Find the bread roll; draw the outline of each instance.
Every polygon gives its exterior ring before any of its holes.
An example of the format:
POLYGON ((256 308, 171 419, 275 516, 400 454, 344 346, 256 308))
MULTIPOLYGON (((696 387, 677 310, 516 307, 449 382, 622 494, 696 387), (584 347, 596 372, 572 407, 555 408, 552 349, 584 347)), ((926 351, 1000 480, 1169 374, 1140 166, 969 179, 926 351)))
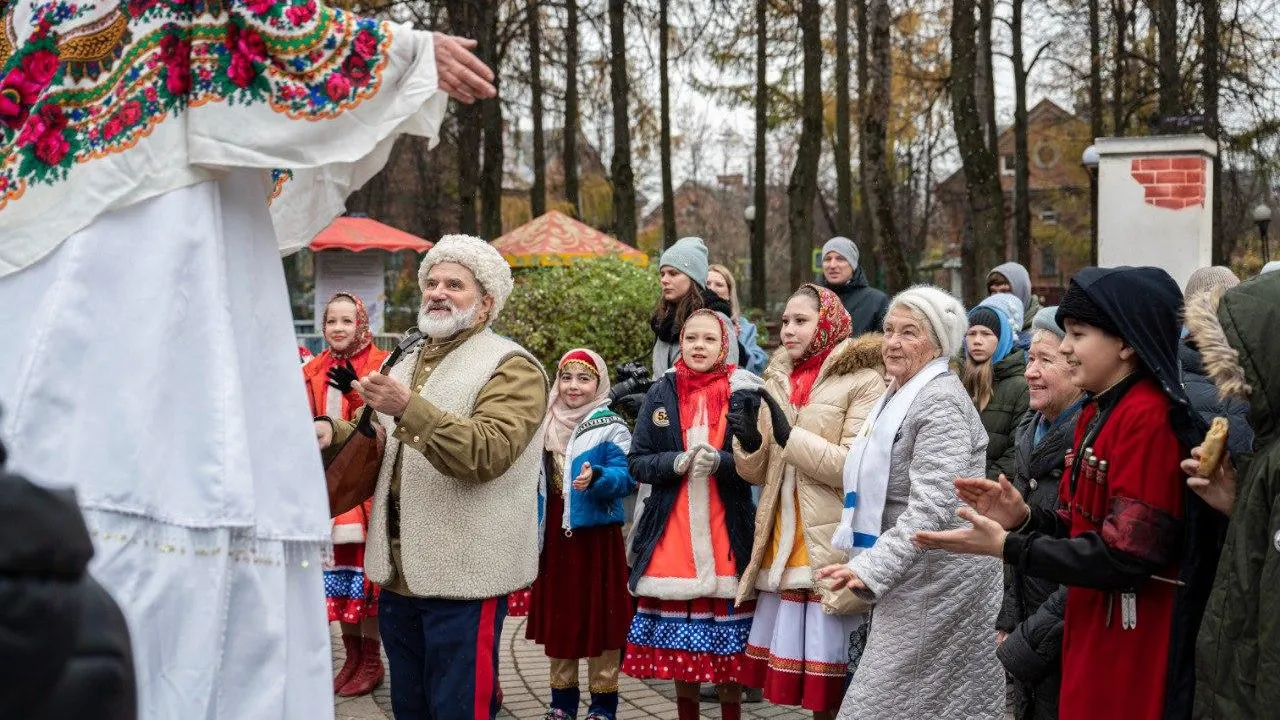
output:
POLYGON ((1222 417, 1215 417, 1201 447, 1199 477, 1211 478, 1220 466, 1229 432, 1229 421, 1222 417))

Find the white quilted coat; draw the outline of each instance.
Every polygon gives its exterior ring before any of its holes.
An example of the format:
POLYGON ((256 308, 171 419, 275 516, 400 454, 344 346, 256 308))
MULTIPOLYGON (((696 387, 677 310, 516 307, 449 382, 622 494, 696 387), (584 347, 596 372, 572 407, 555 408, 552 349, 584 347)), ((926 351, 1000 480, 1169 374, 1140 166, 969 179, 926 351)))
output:
POLYGON ((1003 720, 1004 673, 995 655, 995 622, 1002 596, 1002 571, 1000 559, 917 549, 910 540, 916 531, 954 529, 966 523, 955 515, 959 505, 953 481, 956 476, 983 476, 987 438, 979 415, 957 376, 949 371, 928 383, 913 402, 894 444, 881 538, 849 563, 878 600, 871 617, 867 644, 838 716, 840 720, 1003 720))

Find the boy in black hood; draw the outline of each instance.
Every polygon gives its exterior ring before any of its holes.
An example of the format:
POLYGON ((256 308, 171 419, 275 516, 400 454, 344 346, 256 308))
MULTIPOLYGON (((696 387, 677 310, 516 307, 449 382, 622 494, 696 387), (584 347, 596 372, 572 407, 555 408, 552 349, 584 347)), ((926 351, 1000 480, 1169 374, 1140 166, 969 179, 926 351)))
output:
POLYGON ((1169 274, 1155 268, 1087 268, 1074 277, 1056 315, 1068 332, 1060 348, 1072 366, 1072 381, 1089 395, 1077 423, 1073 451, 1068 453, 1057 513, 1029 508, 1011 486, 971 478, 956 481, 962 497, 971 506, 960 513, 975 524, 973 529, 919 535, 916 540, 924 546, 1000 556, 1025 572, 1068 585, 1060 717, 1066 720, 1104 718, 1151 720, 1189 717, 1194 675, 1193 646, 1221 541, 1222 519, 1185 487, 1180 461, 1203 436, 1204 423, 1192 410, 1180 383, 1177 355, 1181 293, 1169 274))
POLYGON ((890 300, 885 293, 869 286, 865 273, 859 263, 859 250, 852 240, 838 236, 830 239, 822 248, 822 266, 825 286, 839 296, 852 321, 851 337, 856 337, 869 332, 881 332, 890 300))

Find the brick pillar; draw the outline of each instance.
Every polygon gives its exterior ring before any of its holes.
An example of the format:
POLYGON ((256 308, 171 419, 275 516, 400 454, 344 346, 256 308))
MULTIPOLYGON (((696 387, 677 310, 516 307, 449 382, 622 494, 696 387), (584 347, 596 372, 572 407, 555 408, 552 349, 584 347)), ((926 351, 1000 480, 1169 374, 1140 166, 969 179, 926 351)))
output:
POLYGON ((1099 138, 1096 143, 1100 154, 1098 226, 1099 236, 1099 264, 1103 266, 1132 265, 1153 265, 1164 268, 1183 286, 1195 269, 1212 264, 1212 163, 1216 161, 1217 147, 1214 141, 1203 135, 1177 135, 1127 138, 1099 138))

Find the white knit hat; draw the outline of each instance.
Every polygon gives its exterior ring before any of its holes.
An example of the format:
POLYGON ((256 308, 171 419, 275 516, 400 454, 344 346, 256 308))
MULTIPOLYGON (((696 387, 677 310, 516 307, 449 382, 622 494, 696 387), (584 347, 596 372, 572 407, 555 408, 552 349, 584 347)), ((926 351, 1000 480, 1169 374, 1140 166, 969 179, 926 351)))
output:
POLYGON ((944 356, 950 357, 959 356, 968 327, 968 318, 963 304, 952 295, 936 287, 927 285, 917 285, 901 292, 891 300, 889 307, 890 312, 899 304, 918 313, 926 319, 933 338, 941 348, 944 356))
POLYGON ((709 270, 708 250, 704 242, 700 237, 683 237, 662 253, 659 262, 659 267, 671 267, 687 275, 701 288, 705 289, 709 270))
POLYGON ((425 292, 427 279, 431 268, 437 264, 447 262, 455 262, 470 269, 484 292, 494 299, 493 309, 489 320, 490 324, 497 318, 513 288, 513 278, 509 264, 496 249, 480 238, 461 234, 443 236, 426 254, 420 266, 418 274, 420 289, 425 292))

